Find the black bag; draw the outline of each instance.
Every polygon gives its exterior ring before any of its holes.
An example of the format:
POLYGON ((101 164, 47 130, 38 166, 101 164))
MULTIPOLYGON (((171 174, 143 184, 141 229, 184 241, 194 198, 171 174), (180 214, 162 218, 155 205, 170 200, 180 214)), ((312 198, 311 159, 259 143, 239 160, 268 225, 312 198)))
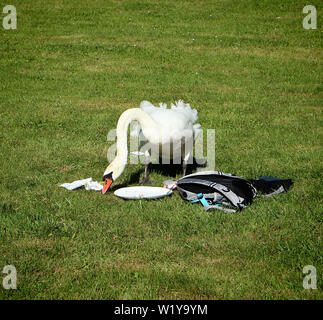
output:
POLYGON ((288 190, 293 183, 292 180, 288 179, 284 180, 270 177, 261 177, 256 180, 246 179, 231 174, 215 171, 205 171, 185 176, 177 181, 177 188, 182 198, 187 201, 196 202, 201 202, 206 210, 215 209, 227 212, 236 212, 237 210, 241 210, 252 203, 254 198, 262 194, 266 196, 271 196, 288 190))

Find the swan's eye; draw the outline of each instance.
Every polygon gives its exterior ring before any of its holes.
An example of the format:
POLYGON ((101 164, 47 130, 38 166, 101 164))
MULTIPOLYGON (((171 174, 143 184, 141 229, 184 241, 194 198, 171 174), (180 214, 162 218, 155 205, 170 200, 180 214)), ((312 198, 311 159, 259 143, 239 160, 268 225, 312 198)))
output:
POLYGON ((104 175, 102 179, 104 181, 108 178, 112 180, 113 182, 112 174, 114 173, 112 171, 110 172, 109 173, 104 175))

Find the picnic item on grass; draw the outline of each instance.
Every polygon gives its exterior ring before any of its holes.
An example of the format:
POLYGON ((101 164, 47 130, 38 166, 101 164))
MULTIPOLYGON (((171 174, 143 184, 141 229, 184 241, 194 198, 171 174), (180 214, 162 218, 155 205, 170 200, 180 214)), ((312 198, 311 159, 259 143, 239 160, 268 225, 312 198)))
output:
POLYGON ((192 203, 201 203, 206 210, 216 209, 226 212, 236 212, 237 210, 241 210, 251 204, 252 204, 254 198, 258 197, 261 195, 269 197, 287 191, 294 182, 290 179, 282 179, 270 177, 260 177, 256 180, 252 179, 246 179, 230 174, 217 171, 204 171, 185 176, 177 181, 177 188, 181 196, 185 201, 189 201, 192 203))
POLYGON ((155 199, 164 197, 172 194, 172 191, 168 189, 160 187, 140 186, 136 186, 132 187, 127 187, 121 188, 115 191, 114 194, 115 195, 124 199, 155 199))
POLYGON ((103 185, 102 185, 96 181, 92 181, 94 180, 91 178, 86 178, 88 179, 77 180, 71 183, 65 183, 60 185, 60 186, 65 188, 68 190, 74 190, 84 186, 86 190, 90 190, 101 191, 103 187, 103 185))

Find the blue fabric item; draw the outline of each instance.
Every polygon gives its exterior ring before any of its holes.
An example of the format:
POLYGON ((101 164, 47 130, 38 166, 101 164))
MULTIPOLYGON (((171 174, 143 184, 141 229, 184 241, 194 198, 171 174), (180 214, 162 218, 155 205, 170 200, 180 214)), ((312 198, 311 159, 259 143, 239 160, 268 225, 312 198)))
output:
POLYGON ((197 198, 198 198, 197 200, 193 200, 191 203, 201 202, 204 207, 210 206, 209 205, 207 201, 204 197, 202 193, 198 193, 200 194, 197 194, 197 198))

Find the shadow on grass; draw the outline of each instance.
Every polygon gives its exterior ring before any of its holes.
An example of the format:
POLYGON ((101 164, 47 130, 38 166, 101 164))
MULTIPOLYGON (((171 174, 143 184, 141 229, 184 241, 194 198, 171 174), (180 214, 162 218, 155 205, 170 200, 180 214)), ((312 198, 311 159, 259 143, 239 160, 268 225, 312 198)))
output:
MULTIPOLYGON (((155 172, 156 173, 162 175, 166 177, 171 177, 175 178, 179 175, 182 178, 183 172, 182 164, 175 164, 171 163, 167 164, 163 164, 160 158, 158 164, 149 164, 149 173, 155 172)), ((131 175, 128 181, 117 185, 113 185, 109 190, 114 191, 120 188, 130 186, 128 185, 134 184, 138 185, 144 173, 144 165, 142 165, 142 168, 131 174, 131 175)), ((193 158, 193 164, 187 164, 186 175, 190 174, 196 171, 197 167, 206 167, 206 163, 203 165, 197 163, 195 158, 193 158)), ((152 181, 151 185, 156 184, 152 181)), ((149 185, 151 184, 146 184, 149 185)))
MULTIPOLYGON (((159 163, 157 164, 150 164, 149 167, 149 171, 151 172, 155 172, 161 175, 173 177, 175 178, 178 175, 183 176, 183 169, 182 164, 173 164, 171 161, 168 165, 168 163, 162 163, 162 159, 159 159, 159 163)), ((190 174, 196 171, 197 167, 201 167, 201 165, 197 163, 195 158, 193 158, 193 162, 192 164, 188 164, 186 170, 186 175, 190 174)), ((207 165, 202 165, 205 166, 207 165)))
POLYGON ((121 183, 123 184, 112 185, 109 190, 112 191, 114 191, 120 188, 126 187, 132 184, 137 184, 139 183, 141 174, 144 172, 144 168, 142 168, 131 174, 130 178, 127 182, 121 183))

